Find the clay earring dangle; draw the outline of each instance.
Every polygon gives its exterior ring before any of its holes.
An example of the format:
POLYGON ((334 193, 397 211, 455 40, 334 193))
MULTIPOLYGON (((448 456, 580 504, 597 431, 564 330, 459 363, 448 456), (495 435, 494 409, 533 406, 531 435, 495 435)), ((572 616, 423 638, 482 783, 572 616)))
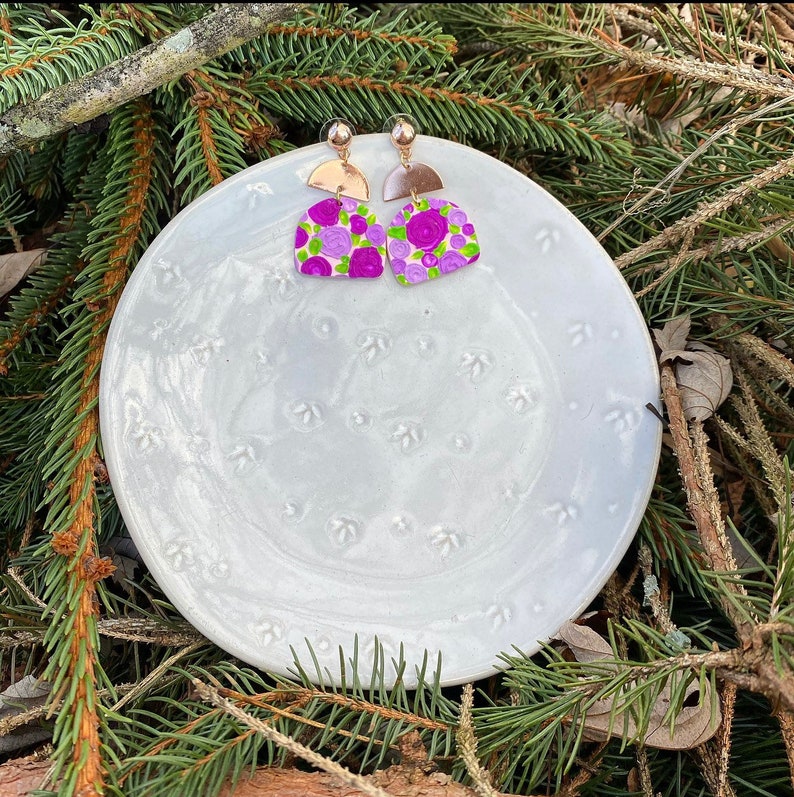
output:
POLYGON ((441 189, 445 186, 438 172, 426 164, 411 161, 413 143, 416 138, 416 127, 408 117, 398 117, 390 133, 391 144, 400 152, 400 164, 385 179, 382 198, 387 201, 409 197, 413 200, 398 211, 387 230, 387 247, 390 264, 397 280, 404 285, 416 284, 448 274, 474 262, 479 258, 480 250, 475 229, 466 212, 451 200, 420 197, 420 194, 441 189))
POLYGON ((385 231, 375 216, 363 202, 368 201, 370 196, 368 181, 360 169, 349 161, 353 129, 345 120, 335 120, 328 129, 327 142, 338 154, 338 158, 320 164, 312 173, 307 182, 308 186, 330 192, 334 196, 314 204, 302 215, 297 227, 295 236, 294 257, 296 269, 304 275, 328 277, 361 278, 377 278, 382 274, 385 254, 385 231))

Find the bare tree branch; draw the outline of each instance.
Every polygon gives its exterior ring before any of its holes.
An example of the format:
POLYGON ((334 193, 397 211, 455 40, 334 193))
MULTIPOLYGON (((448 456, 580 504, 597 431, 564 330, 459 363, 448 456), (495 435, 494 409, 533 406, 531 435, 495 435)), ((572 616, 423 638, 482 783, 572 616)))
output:
POLYGON ((168 37, 152 44, 81 78, 51 90, 27 104, 15 106, 0 116, 0 155, 6 155, 55 135, 110 111, 152 90, 262 34, 270 24, 289 18, 303 5, 298 3, 248 3, 226 6, 168 37))

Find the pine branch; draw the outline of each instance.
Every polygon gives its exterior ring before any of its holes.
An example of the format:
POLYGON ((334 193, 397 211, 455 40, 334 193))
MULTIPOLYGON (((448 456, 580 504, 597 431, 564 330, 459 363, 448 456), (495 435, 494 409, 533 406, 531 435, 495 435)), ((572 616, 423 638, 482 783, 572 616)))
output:
MULTIPOLYGON (((98 374, 108 325, 119 299, 133 247, 137 244, 152 176, 155 148, 152 117, 147 105, 140 102, 131 132, 133 156, 126 177, 125 206, 115 220, 117 231, 111 240, 100 288, 92 303, 91 340, 85 355, 76 409, 77 424, 71 437, 73 471, 69 475, 67 528, 53 528, 52 549, 67 560, 62 583, 67 590, 67 644, 66 673, 55 680, 59 684, 52 701, 59 700, 68 691, 76 725, 72 750, 72 765, 63 781, 85 797, 102 794, 105 777, 99 732, 100 720, 97 696, 98 642, 96 638, 97 603, 97 583, 115 570, 109 560, 98 558, 94 537, 95 465, 98 433, 98 374)), ((56 739, 62 738, 67 727, 66 712, 62 712, 56 725, 56 739)), ((50 630, 60 628, 57 622, 50 630)))
POLYGON ((227 6, 165 39, 152 44, 102 69, 45 94, 33 103, 15 107, 0 116, 0 155, 4 155, 62 132, 77 124, 88 121, 152 90, 263 33, 269 24, 288 18, 299 8, 298 4, 241 4, 237 6, 227 6))

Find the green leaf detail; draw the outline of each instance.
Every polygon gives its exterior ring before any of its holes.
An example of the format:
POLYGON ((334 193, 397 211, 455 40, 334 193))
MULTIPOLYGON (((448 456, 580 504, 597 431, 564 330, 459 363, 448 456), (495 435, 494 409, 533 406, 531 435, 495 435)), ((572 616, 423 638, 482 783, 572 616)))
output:
POLYGON ((411 213, 407 211, 403 211, 403 216, 406 221, 410 219, 411 217, 411 213))
POLYGON ((418 210, 423 211, 428 210, 430 206, 429 205, 429 201, 425 198, 421 198, 417 204, 416 202, 416 206, 418 210))
POLYGON ((350 262, 350 257, 347 255, 343 255, 340 259, 341 266, 342 265, 348 267, 350 262))
POLYGON ((341 262, 334 267, 336 272, 344 274, 348 273, 349 269, 349 264, 345 264, 341 262))
POLYGON ((450 233, 455 234, 456 234, 460 233, 461 229, 459 226, 450 224, 449 229, 450 233))
POLYGON ((450 212, 452 208, 452 204, 448 204, 443 206, 439 209, 439 213, 443 216, 446 217, 450 212))
POLYGON ((433 279, 437 278, 440 274, 440 272, 438 267, 433 267, 429 269, 428 270, 428 277, 429 279, 433 279))
POLYGON ((322 229, 320 225, 315 224, 308 230, 307 231, 315 233, 319 233, 321 229, 322 229))
POLYGON ((320 238, 315 237, 310 240, 308 244, 308 250, 310 254, 315 255, 319 254, 322 248, 323 243, 320 238))
POLYGON ((388 236, 397 239, 402 240, 406 240, 407 236, 405 226, 391 226, 388 231, 388 236))
MULTIPOLYGON (((359 205, 357 209, 357 213, 363 217, 367 217, 369 212, 367 207, 363 205, 359 205)), ((370 215, 373 219, 375 218, 374 214, 370 215)), ((369 222, 369 217, 368 220, 369 222)))
POLYGON ((371 214, 366 217, 367 225, 371 226, 377 223, 377 218, 375 214, 371 214))
POLYGON ((400 284, 405 285, 410 285, 410 284, 407 279, 403 274, 399 274, 401 275, 397 275, 397 279, 400 284))
POLYGON ((341 210, 339 214, 339 221, 341 224, 346 226, 349 225, 350 219, 349 215, 345 210, 341 210))
POLYGON ((297 258, 300 262, 304 262, 308 259, 309 255, 305 249, 300 249, 297 253, 297 258))
POLYGON ((460 249, 460 253, 466 257, 470 257, 480 252, 480 246, 476 243, 473 242, 466 245, 460 249))
POLYGON ((312 225, 307 222, 301 222, 298 226, 305 231, 310 234, 312 233, 312 225))
POLYGON ((354 248, 359 246, 360 245, 361 237, 360 235, 353 233, 351 233, 351 240, 354 247, 354 248))
POLYGON ((442 240, 440 244, 436 248, 433 253, 435 256, 440 258, 447 250, 447 244, 445 240, 442 240))
POLYGON ((419 260, 423 257, 424 253, 422 250, 418 250, 413 252, 410 256, 411 261, 412 260, 419 260))
POLYGON ((364 248, 371 247, 372 245, 370 241, 364 238, 362 238, 359 244, 359 248, 364 248))

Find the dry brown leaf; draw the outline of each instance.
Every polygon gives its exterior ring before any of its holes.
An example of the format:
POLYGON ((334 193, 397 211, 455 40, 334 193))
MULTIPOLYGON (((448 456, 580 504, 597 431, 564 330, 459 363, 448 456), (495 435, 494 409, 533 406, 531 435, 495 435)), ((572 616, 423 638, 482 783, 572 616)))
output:
MULTIPOLYGON (((705 683, 702 696, 699 682, 693 681, 687 688, 682 708, 672 724, 663 720, 670 706, 671 690, 669 684, 665 686, 652 710, 651 717, 643 742, 646 746, 671 750, 686 750, 701 745, 715 734, 722 720, 720 707, 709 682, 705 683)), ((610 735, 609 730, 613 699, 596 702, 588 712, 584 724, 586 737, 593 741, 603 741, 611 736, 621 736, 625 733, 632 738, 637 734, 636 724, 629 713, 620 711, 616 714, 610 735)))
MULTIPOLYGON (((50 684, 40 680, 29 674, 0 693, 0 720, 6 720, 43 705, 51 691, 50 684)), ((41 726, 31 724, 16 728, 6 735, 0 737, 0 754, 6 754, 32 745, 47 739, 52 735, 50 730, 41 726)))
POLYGON ((591 628, 568 621, 560 629, 555 638, 559 638, 566 643, 577 661, 582 662, 589 662, 615 658, 612 649, 608 641, 591 628))
POLYGON ((705 420, 711 416, 727 397, 732 387, 733 379, 730 361, 712 348, 702 343, 687 341, 691 324, 688 314, 670 320, 662 329, 653 329, 653 335, 660 349, 659 362, 676 361, 675 369, 676 379, 680 391, 684 414, 687 420, 705 420))
POLYGON ((5 296, 20 282, 36 268, 46 262, 47 250, 42 248, 0 255, 0 296, 5 296))
POLYGON ((673 359, 683 354, 684 356, 691 325, 690 315, 682 315, 667 322, 662 329, 656 329, 652 330, 654 338, 661 351, 659 358, 660 363, 673 359))
POLYGON ((700 343, 690 343, 686 353, 690 363, 676 363, 675 373, 681 396, 684 414, 687 420, 705 420, 711 416, 727 397, 730 392, 733 382, 730 361, 710 347, 700 343))

